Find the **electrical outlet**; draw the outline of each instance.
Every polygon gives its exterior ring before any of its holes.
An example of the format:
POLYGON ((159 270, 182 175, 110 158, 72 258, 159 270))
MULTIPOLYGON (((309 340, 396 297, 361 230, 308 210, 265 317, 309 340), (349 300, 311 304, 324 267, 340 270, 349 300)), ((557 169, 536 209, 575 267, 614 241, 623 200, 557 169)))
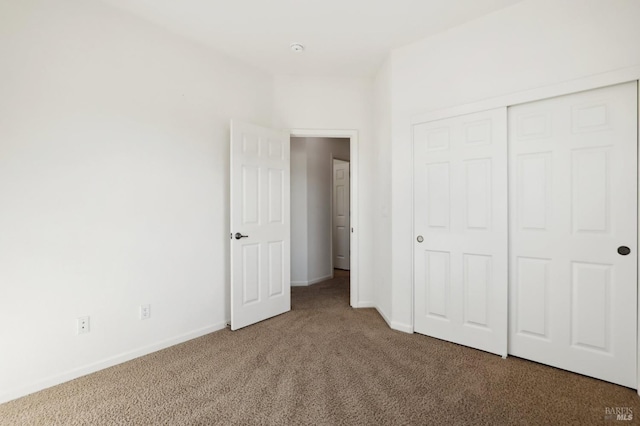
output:
POLYGON ((151 318, 150 317, 150 305, 148 304, 144 305, 141 305, 140 308, 140 319, 142 320, 151 318))
POLYGON ((90 329, 90 319, 89 315, 84 317, 79 317, 77 320, 77 332, 78 334, 82 334, 89 333, 90 329))

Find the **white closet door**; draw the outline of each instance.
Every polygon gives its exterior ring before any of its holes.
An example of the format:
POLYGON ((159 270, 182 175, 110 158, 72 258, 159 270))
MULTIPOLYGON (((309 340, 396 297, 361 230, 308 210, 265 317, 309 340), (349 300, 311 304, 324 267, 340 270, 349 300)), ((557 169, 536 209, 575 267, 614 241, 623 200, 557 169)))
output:
POLYGON ((635 82, 516 106, 509 108, 510 189, 510 320, 509 353, 518 356, 630 387, 636 388, 637 241, 637 89, 635 82), (629 247, 630 255, 620 255, 627 251, 620 246, 629 247))
POLYGON ((414 159, 414 221, 415 291, 414 328, 416 332, 505 356, 507 352, 507 268, 508 264, 507 241, 507 143, 506 108, 413 125, 414 159))

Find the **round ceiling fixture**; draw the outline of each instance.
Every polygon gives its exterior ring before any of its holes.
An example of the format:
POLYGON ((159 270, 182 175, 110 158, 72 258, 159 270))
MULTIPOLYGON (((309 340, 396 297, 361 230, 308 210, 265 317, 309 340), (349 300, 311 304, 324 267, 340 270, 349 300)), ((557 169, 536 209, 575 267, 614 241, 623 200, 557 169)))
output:
POLYGON ((298 43, 292 43, 290 46, 291 50, 295 53, 302 53, 304 49, 304 47, 302 44, 298 43))

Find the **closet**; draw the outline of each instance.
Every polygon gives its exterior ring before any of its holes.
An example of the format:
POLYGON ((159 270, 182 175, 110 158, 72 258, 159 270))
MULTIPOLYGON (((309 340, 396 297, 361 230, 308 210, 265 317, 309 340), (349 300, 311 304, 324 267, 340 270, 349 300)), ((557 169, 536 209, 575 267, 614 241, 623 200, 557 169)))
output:
POLYGON ((413 125, 414 163, 414 331, 504 356, 513 355, 637 389, 637 226, 638 176, 637 172, 638 90, 636 81, 573 94, 413 125))

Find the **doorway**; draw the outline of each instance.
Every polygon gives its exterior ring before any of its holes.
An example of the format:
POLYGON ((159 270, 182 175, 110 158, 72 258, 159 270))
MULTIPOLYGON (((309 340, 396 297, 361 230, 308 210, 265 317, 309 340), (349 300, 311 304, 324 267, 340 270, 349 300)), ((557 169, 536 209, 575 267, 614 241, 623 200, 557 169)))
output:
MULTIPOLYGON (((343 138, 350 143, 345 147, 351 160, 350 203, 352 213, 350 234, 351 258, 350 266, 352 271, 349 287, 349 304, 353 307, 366 307, 358 303, 358 204, 357 200, 358 136, 356 131, 332 130, 297 130, 289 132, 230 120, 230 243, 231 257, 230 322, 232 331, 289 311, 291 307, 291 272, 292 257, 291 242, 300 237, 295 229, 292 233, 290 181, 296 181, 296 176, 291 174, 292 155, 290 151, 291 137, 343 138)), ((326 181, 331 182, 333 153, 326 157, 328 171, 326 181)), ((329 198, 324 204, 331 205, 331 186, 329 186, 329 198)), ((311 205, 309 211, 318 211, 321 207, 311 205)), ((327 228, 326 237, 330 236, 331 229, 327 228)), ((331 249, 331 237, 327 246, 331 249)), ((293 163, 297 162, 294 154, 293 163)))
POLYGON ((291 209, 292 247, 291 280, 293 286, 303 286, 312 285, 333 278, 336 259, 343 270, 349 268, 344 263, 349 259, 339 245, 348 246, 349 233, 347 228, 348 216, 348 188, 344 187, 348 179, 345 175, 345 167, 350 157, 348 138, 292 137, 290 141, 291 153, 291 209), (344 160, 336 172, 340 175, 337 181, 334 174, 334 162, 337 157, 344 160), (335 189, 339 190, 340 200, 335 199, 335 189), (342 244, 336 244, 336 238, 343 239, 342 244), (338 258, 334 255, 337 248, 340 252, 338 258), (338 182, 338 188, 334 188, 334 182, 338 182), (336 212, 337 207, 340 211, 336 219, 336 212))
POLYGON ((292 244, 291 257, 291 286, 311 285, 334 277, 334 267, 344 268, 344 262, 341 266, 335 264, 334 247, 333 213, 335 200, 333 189, 333 159, 348 161, 350 172, 350 177, 347 188, 343 188, 343 202, 348 202, 350 212, 348 225, 342 224, 342 237, 347 243, 349 256, 347 267, 350 271, 350 305, 358 308, 358 255, 357 200, 358 140, 356 131, 346 130, 315 130, 295 129, 290 131, 291 139, 291 239, 292 244), (305 139, 307 143, 304 147, 300 147, 300 139, 305 139))

